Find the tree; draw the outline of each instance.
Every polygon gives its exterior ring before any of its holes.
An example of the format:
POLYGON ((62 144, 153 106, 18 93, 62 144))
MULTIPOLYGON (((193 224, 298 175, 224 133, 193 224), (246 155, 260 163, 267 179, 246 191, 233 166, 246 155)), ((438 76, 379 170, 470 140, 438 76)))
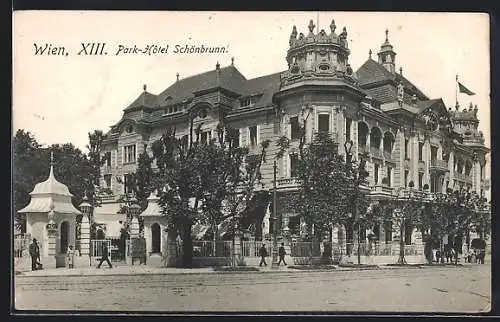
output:
POLYGON ((441 262, 444 262, 443 257, 444 253, 453 247, 455 251, 455 265, 458 261, 458 255, 461 251, 461 244, 463 237, 471 231, 477 232, 482 231, 488 226, 485 216, 487 212, 485 208, 486 199, 478 195, 477 193, 464 190, 454 190, 448 189, 446 193, 435 194, 431 210, 428 214, 427 220, 432 228, 431 233, 439 242, 439 247, 441 255, 441 262), (443 246, 443 240, 447 235, 451 241, 451 245, 447 245, 445 250, 443 246))
MULTIPOLYGON (((21 129, 16 132, 12 143, 13 165, 12 169, 13 199, 12 215, 17 229, 25 233, 25 216, 16 212, 29 203, 30 199, 29 193, 33 190, 35 184, 45 179, 45 172, 42 165, 40 150, 40 145, 31 133, 21 129)), ((47 163, 44 168, 49 168, 47 163)))
POLYGON ((425 205, 424 201, 424 197, 421 193, 414 191, 410 188, 409 190, 398 189, 396 196, 379 202, 379 213, 384 222, 390 222, 398 229, 399 237, 399 256, 396 264, 403 265, 407 264, 405 257, 405 233, 406 229, 416 227, 421 228, 423 224, 422 217, 425 205))
MULTIPOLYGON (((308 227, 310 236, 313 242, 313 253, 318 254, 320 241, 328 231, 331 237, 334 223, 346 223, 350 220, 348 214, 354 212, 352 205, 356 205, 356 212, 360 209, 363 213, 368 205, 362 197, 358 186, 365 181, 366 175, 364 169, 360 170, 355 162, 347 162, 338 151, 338 144, 326 133, 319 133, 315 135, 311 143, 306 145, 306 126, 309 115, 308 113, 300 126, 297 162, 293 175, 299 180, 299 188, 297 193, 290 196, 288 203, 291 209, 303 217, 308 227)), ((286 150, 291 146, 288 137, 282 137, 277 141, 280 148, 277 158, 281 158, 286 150)), ((328 256, 332 255, 330 250, 328 256)))
POLYGON ((29 194, 37 183, 46 180, 49 174, 50 157, 52 152, 54 156, 54 175, 56 179, 67 186, 69 190, 74 196, 71 201, 76 208, 82 201, 83 193, 86 189, 90 189, 90 184, 87 180, 92 171, 86 155, 80 150, 70 143, 64 144, 55 144, 45 148, 41 147, 32 134, 23 130, 18 130, 13 141, 13 181, 14 203, 13 211, 15 211, 14 216, 19 224, 18 227, 24 232, 24 216, 20 216, 17 211, 26 206, 29 202, 29 194))
POLYGON ((183 241, 183 267, 190 267, 192 262, 192 226, 196 223, 209 223, 212 228, 214 241, 218 236, 218 225, 225 220, 233 220, 241 211, 241 205, 247 203, 253 195, 255 184, 260 178, 260 166, 265 159, 265 150, 269 143, 263 141, 261 153, 257 156, 249 154, 248 148, 240 147, 236 144, 238 131, 226 125, 222 121, 217 127, 217 137, 208 142, 200 142, 201 124, 195 129, 191 121, 189 140, 185 137, 176 139, 175 130, 169 128, 159 141, 153 143, 152 150, 158 169, 156 186, 162 188, 160 194, 160 204, 164 212, 168 214, 172 225, 177 228, 183 241))

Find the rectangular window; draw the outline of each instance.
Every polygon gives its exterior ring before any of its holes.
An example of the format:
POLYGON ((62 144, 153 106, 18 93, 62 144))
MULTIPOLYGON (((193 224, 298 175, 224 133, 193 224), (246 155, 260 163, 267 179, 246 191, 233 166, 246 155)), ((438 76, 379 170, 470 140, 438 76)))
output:
POLYGON ((419 172, 418 177, 418 186, 419 190, 423 191, 421 190, 423 190, 423 179, 424 173, 420 172, 419 172))
POLYGON ((238 148, 240 145, 240 130, 238 129, 234 131, 234 133, 235 137, 233 138, 232 145, 233 148, 238 148))
POLYGON ((419 161, 423 161, 423 150, 424 144, 423 142, 419 142, 418 153, 418 159, 419 161))
POLYGON ((378 164, 374 164, 374 185, 377 185, 379 181, 379 166, 378 164))
POLYGON ((391 167, 387 167, 387 182, 388 180, 387 184, 390 188, 391 187, 392 177, 392 169, 391 167))
POLYGON ((409 156, 409 138, 405 138, 405 160, 409 160, 410 159, 409 156))
POLYGON ((298 155, 296 154, 291 154, 289 155, 290 161, 290 177, 296 177, 297 173, 298 155))
POLYGON ((346 141, 350 141, 351 139, 351 129, 352 119, 348 118, 346 118, 346 141))
POLYGON ((330 131, 330 115, 328 114, 319 114, 318 117, 318 132, 321 133, 329 133, 330 131))
POLYGON ((258 144, 257 126, 255 125, 256 126, 249 127, 248 132, 249 130, 250 146, 252 147, 256 147, 258 144))
POLYGON ((209 130, 205 131, 202 131, 200 137, 200 142, 203 144, 208 144, 211 140, 211 131, 209 130))
POLYGON ((111 167, 111 152, 109 151, 110 152, 106 152, 105 155, 106 160, 105 165, 109 167, 111 167))
POLYGON ((132 163, 136 162, 136 148, 135 144, 133 145, 124 146, 124 163, 132 163))
POLYGON ((129 174, 124 174, 124 181, 123 179, 124 187, 124 192, 125 194, 129 194, 133 192, 133 188, 134 182, 133 184, 132 176, 129 174))
POLYGON ((290 118, 291 132, 291 140, 300 139, 300 132, 301 132, 298 116, 295 116, 290 118))
POLYGON ((112 188, 111 186, 112 176, 111 174, 107 174, 103 176, 105 184, 105 187, 108 188, 112 188))
POLYGON ((181 141, 180 143, 183 149, 187 149, 189 144, 189 139, 188 135, 184 135, 183 137, 182 135, 181 141))
POLYGON ((404 187, 408 187, 408 186, 409 170, 405 170, 404 173, 404 187))
POLYGON ((438 152, 438 148, 434 146, 431 146, 431 162, 435 162, 437 159, 438 152))

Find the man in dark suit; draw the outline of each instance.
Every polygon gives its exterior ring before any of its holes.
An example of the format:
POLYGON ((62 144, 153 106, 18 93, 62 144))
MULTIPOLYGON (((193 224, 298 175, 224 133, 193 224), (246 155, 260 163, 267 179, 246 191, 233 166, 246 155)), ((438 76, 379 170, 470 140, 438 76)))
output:
POLYGON ((265 243, 264 245, 263 243, 259 251, 259 254, 261 258, 261 260, 259 264, 259 266, 262 266, 263 263, 266 267, 267 265, 265 259, 268 255, 267 251, 265 247, 265 243))
POLYGON ((108 248, 106 244, 107 243, 103 243, 102 252, 102 256, 100 261, 97 267, 97 268, 101 268, 100 267, 105 260, 109 266, 109 268, 112 268, 112 265, 109 259, 109 253, 108 248))
POLYGON ((29 251, 32 263, 32 269, 33 271, 38 269, 41 265, 39 262, 40 254, 39 246, 38 246, 36 238, 34 238, 32 243, 31 243, 29 247, 29 251))
POLYGON ((281 246, 279 248, 279 253, 278 251, 279 256, 279 260, 278 265, 279 266, 282 261, 286 267, 287 265, 285 261, 285 257, 286 253, 284 246, 284 243, 281 243, 281 246))

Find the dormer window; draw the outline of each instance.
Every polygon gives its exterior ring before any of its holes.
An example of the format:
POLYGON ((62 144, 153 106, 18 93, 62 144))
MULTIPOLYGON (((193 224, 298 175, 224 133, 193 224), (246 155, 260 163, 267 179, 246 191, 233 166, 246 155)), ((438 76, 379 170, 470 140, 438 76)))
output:
POLYGON ((125 130, 126 130, 126 133, 132 133, 133 131, 133 126, 132 125, 128 125, 125 130))
POLYGON ((255 102, 254 98, 250 97, 248 97, 240 100, 240 107, 249 107, 254 105, 255 103, 255 102))

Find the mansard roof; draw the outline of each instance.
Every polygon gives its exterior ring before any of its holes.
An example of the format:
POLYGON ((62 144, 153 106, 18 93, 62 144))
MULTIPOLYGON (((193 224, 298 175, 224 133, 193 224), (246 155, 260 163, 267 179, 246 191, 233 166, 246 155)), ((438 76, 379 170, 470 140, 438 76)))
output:
POLYGON ((430 99, 422 92, 410 81, 401 74, 396 73, 394 74, 389 71, 382 65, 370 58, 356 71, 356 73, 360 86, 363 88, 368 90, 373 97, 383 103, 391 102, 397 99, 397 92, 380 86, 380 84, 391 83, 396 84, 400 82, 404 85, 405 89, 408 89, 416 94, 419 99, 424 101, 430 99))
POLYGON ((138 108, 144 107, 149 108, 153 108, 157 99, 157 96, 153 94, 146 91, 143 91, 128 107, 123 110, 125 111, 129 111, 138 108))
POLYGON ((157 106, 182 102, 184 100, 192 98, 196 92, 208 89, 219 87, 230 91, 234 93, 241 93, 246 79, 233 65, 232 65, 218 69, 215 69, 207 72, 180 79, 173 84, 158 95, 156 103, 157 106))
POLYGON ((281 72, 263 76, 247 80, 244 85, 244 88, 241 95, 245 96, 258 95, 262 94, 259 100, 254 105, 255 108, 268 106, 272 104, 272 99, 274 94, 279 91, 280 87, 280 76, 281 72))

